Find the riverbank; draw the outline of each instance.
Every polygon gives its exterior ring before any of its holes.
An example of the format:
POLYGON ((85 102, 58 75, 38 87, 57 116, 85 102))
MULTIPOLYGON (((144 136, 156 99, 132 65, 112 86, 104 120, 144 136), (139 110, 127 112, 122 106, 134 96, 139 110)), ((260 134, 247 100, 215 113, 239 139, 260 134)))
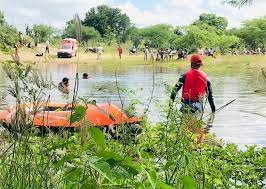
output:
MULTIPOLYGON (((103 53, 101 60, 97 60, 97 54, 93 53, 85 53, 85 50, 81 48, 77 56, 72 58, 57 58, 56 54, 57 52, 57 48, 51 48, 50 54, 39 57, 35 56, 38 51, 24 47, 19 50, 19 54, 20 58, 23 63, 39 64, 44 63, 70 64, 75 64, 79 61, 79 64, 93 64, 91 65, 100 64, 112 68, 122 66, 130 67, 136 65, 152 65, 152 61, 144 61, 144 54, 141 52, 136 55, 129 55, 126 49, 122 56, 122 60, 119 59, 117 52, 113 49, 107 51, 107 53, 103 53)), ((241 55, 237 56, 227 55, 224 56, 218 55, 216 59, 208 57, 204 57, 205 66, 203 68, 206 72, 210 71, 220 73, 226 72, 230 72, 230 70, 235 70, 242 71, 246 69, 259 68, 266 68, 266 55, 241 55)), ((156 64, 168 68, 175 68, 180 69, 189 67, 189 59, 181 60, 176 60, 176 56, 173 60, 168 61, 164 61, 154 62, 156 64)), ((11 53, 0 52, 0 62, 4 62, 10 60, 12 60, 11 53)))

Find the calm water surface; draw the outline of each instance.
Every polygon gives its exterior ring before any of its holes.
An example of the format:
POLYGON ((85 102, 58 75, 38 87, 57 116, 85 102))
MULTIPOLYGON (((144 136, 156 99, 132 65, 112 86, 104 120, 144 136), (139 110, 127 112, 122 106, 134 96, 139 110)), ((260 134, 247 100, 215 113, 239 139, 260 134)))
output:
MULTIPOLYGON (((214 119, 213 126, 210 131, 223 139, 227 142, 232 142, 242 146, 255 144, 259 146, 266 146, 266 94, 255 93, 253 91, 266 84, 257 79, 259 74, 252 72, 252 70, 248 70, 240 74, 237 73, 229 75, 218 75, 209 74, 209 77, 212 82, 213 86, 215 101, 217 108, 236 98, 236 101, 216 114, 214 119)), ((85 96, 93 98, 100 102, 110 102, 120 105, 120 99, 117 92, 115 73, 108 70, 100 64, 95 65, 81 65, 79 69, 80 78, 83 72, 87 72, 91 78, 87 80, 80 80, 79 91, 79 96, 85 96)), ((153 75, 153 70, 151 66, 143 65, 138 65, 131 68, 121 68, 117 73, 117 79, 119 86, 135 93, 131 95, 122 93, 121 98, 126 105, 131 99, 136 98, 140 100, 143 104, 139 109, 147 107, 149 101, 152 93, 153 75)), ((165 103, 169 97, 166 91, 165 84, 174 85, 178 78, 185 70, 180 70, 166 69, 158 66, 154 69, 155 83, 153 98, 148 115, 151 122, 159 121, 162 115, 159 105, 165 103)), ((71 85, 74 86, 74 78, 76 70, 76 66, 72 64, 46 64, 38 66, 43 74, 51 75, 53 81, 57 84, 64 77, 69 77, 71 81, 71 85)), ((68 99, 55 89, 51 93, 51 101, 55 101, 66 102, 71 100, 68 99)), ((5 88, 9 83, 2 69, 0 69, 0 91, 5 93, 5 88)), ((15 101, 8 95, 0 106, 0 110, 15 101)), ((206 114, 211 111, 208 104, 206 114)))

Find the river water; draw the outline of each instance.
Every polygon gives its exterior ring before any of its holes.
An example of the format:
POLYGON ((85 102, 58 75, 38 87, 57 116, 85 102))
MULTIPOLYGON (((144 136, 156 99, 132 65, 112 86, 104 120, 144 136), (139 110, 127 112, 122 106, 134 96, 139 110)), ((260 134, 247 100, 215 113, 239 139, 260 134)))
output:
MULTIPOLYGON (((232 142, 237 144, 241 147, 255 144, 259 146, 266 146, 266 94, 253 92, 264 84, 259 78, 259 73, 251 70, 247 70, 243 72, 233 74, 216 75, 209 73, 209 78, 212 82, 216 106, 218 108, 236 98, 238 99, 233 103, 216 113, 210 132, 214 133, 228 143, 232 142)), ((79 96, 84 96, 93 98, 100 102, 111 102, 119 105, 122 100, 126 105, 132 99, 138 99, 142 104, 139 109, 147 108, 152 95, 152 101, 149 107, 148 117, 153 124, 162 118, 162 109, 160 105, 166 103, 170 96, 166 91, 166 85, 173 86, 180 75, 184 70, 167 69, 158 65, 154 68, 150 65, 138 65, 128 68, 121 66, 115 75, 115 71, 110 71, 100 64, 82 64, 79 68, 79 75, 82 76, 82 73, 87 72, 91 78, 87 80, 80 80, 79 89, 79 96), (118 95, 116 81, 121 89, 127 89, 127 92, 121 91, 121 96, 118 95), (153 91, 153 82, 155 83, 153 91)), ((44 64, 37 66, 44 75, 51 76, 53 81, 57 84, 64 77, 69 77, 73 87, 76 69, 76 65, 70 64, 53 64, 44 64)), ((55 89, 51 93, 51 101, 69 102, 72 99, 68 99, 55 89)), ((0 91, 5 93, 5 87, 10 84, 2 69, 0 69, 0 91)), ((15 101, 9 96, 7 96, 0 106, 0 110, 15 101)), ((210 112, 209 104, 207 105, 206 115, 210 112)))

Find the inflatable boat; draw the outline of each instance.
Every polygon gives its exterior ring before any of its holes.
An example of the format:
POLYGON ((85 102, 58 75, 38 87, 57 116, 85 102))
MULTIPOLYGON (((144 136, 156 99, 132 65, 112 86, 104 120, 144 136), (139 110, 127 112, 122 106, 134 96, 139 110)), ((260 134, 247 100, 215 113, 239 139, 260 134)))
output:
MULTIPOLYGON (((25 109, 26 119, 30 121, 34 127, 40 127, 59 128, 66 127, 80 127, 80 122, 71 123, 70 118, 75 112, 75 108, 73 108, 72 104, 58 103, 43 103, 34 108, 34 104, 27 104, 19 105, 25 109)), ((86 108, 86 112, 83 120, 85 120, 93 126, 100 127, 112 126, 122 124, 132 124, 140 122, 140 117, 129 117, 117 106, 113 104, 105 103, 95 105, 97 104, 79 105, 74 106, 82 106, 86 108)), ((5 126, 10 126, 15 119, 17 110, 17 106, 11 106, 6 109, 0 112, 0 122, 5 126)))

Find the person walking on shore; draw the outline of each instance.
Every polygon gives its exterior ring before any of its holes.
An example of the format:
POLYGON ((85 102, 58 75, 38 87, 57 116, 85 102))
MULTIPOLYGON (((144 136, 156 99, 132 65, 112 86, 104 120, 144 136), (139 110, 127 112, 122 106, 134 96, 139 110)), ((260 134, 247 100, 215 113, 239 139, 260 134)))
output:
POLYGON ((123 50, 120 45, 119 45, 118 49, 117 49, 119 57, 120 61, 122 57, 123 50))

